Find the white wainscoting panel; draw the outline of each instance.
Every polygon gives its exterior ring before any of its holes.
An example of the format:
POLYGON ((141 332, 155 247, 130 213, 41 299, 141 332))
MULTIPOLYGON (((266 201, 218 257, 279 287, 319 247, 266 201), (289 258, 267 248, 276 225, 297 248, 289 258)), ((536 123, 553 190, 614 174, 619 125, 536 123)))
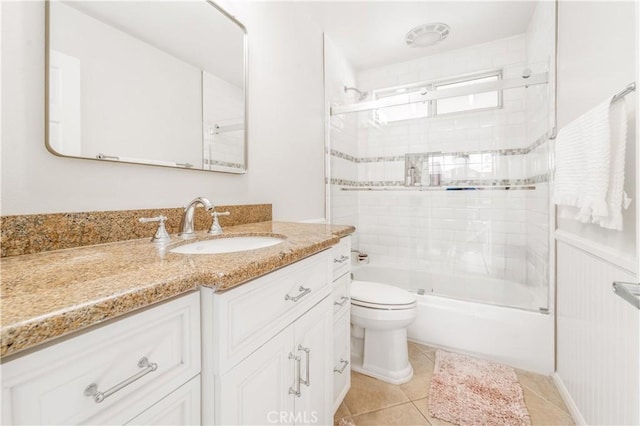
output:
POLYGON ((557 292, 557 374, 571 398, 567 405, 573 408, 575 418, 592 425, 640 425, 640 311, 611 291, 613 280, 634 282, 636 277, 604 260, 566 243, 558 241, 557 252, 558 261, 557 292))

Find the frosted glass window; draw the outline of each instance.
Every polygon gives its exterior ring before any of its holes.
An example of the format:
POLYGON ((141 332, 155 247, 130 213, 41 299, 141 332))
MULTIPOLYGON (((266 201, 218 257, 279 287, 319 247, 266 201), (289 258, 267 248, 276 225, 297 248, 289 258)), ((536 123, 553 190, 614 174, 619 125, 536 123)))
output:
MULTIPOLYGON (((499 91, 493 91, 456 97, 441 99, 435 101, 435 114, 438 115, 474 110, 500 107, 500 95, 499 91)), ((499 80, 500 75, 493 75, 487 77, 477 78, 458 82, 436 85, 434 89, 440 90, 472 85, 481 83, 492 82, 499 80)))
POLYGON ((427 117, 429 116, 428 105, 425 101, 422 103, 415 103, 383 108, 377 110, 378 123, 383 124, 410 119, 427 117))

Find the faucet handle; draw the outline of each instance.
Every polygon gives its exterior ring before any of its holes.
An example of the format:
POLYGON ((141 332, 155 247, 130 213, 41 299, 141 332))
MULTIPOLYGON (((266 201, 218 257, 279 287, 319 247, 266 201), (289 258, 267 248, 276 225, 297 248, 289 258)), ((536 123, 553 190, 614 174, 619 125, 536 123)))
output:
POLYGON ((155 234, 150 241, 154 242, 158 242, 162 243, 170 241, 170 236, 166 230, 165 225, 165 221, 167 220, 167 216, 160 215, 152 218, 140 218, 138 219, 140 223, 159 222, 159 224, 155 234))
POLYGON ((213 221, 210 230, 207 232, 212 235, 218 235, 223 233, 223 230, 219 223, 218 218, 220 216, 229 216, 231 212, 218 212, 214 210, 211 214, 213 218, 213 221))

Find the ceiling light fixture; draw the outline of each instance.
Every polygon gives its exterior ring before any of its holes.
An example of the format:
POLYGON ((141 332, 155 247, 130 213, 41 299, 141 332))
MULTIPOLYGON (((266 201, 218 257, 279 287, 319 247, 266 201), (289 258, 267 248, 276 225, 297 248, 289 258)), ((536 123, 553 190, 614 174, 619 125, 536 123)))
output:
POLYGON ((450 34, 450 28, 447 24, 441 23, 430 23, 417 26, 407 33, 405 37, 405 41, 408 46, 416 48, 431 46, 445 39, 450 34))

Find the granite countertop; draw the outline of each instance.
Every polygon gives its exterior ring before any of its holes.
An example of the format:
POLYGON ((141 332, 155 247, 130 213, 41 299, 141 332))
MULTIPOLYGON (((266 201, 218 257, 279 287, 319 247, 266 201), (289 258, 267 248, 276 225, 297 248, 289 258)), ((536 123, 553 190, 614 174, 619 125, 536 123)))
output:
POLYGON ((242 252, 210 255, 189 255, 170 253, 171 248, 203 239, 217 238, 200 231, 195 239, 185 241, 173 236, 171 242, 162 249, 147 239, 141 239, 4 258, 0 260, 2 289, 0 294, 1 320, 0 340, 1 344, 0 356, 7 356, 59 337, 196 289, 202 286, 214 288, 217 292, 224 291, 302 259, 338 243, 339 238, 355 231, 354 227, 278 222, 263 222, 225 228, 224 237, 235 235, 264 235, 275 234, 286 237, 284 242, 271 247, 242 252))

